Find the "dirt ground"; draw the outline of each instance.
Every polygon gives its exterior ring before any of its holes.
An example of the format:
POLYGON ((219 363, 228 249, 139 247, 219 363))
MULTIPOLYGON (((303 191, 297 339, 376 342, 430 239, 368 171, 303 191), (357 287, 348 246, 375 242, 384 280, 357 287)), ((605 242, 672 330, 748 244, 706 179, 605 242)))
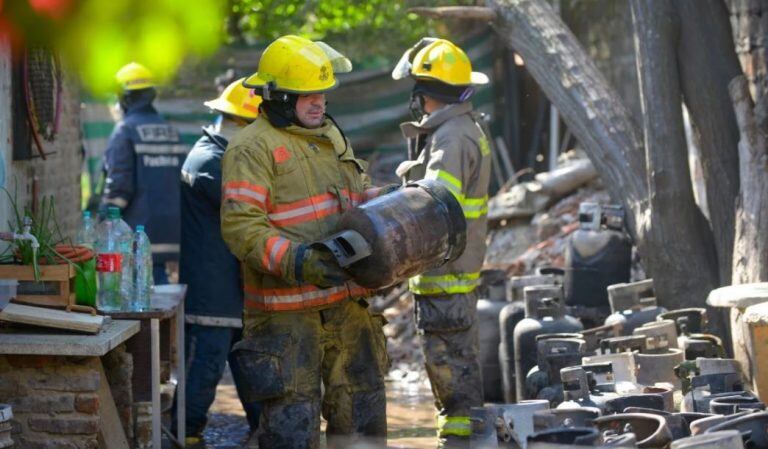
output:
MULTIPOLYGON (((387 383, 388 409, 388 447, 402 449, 432 449, 436 447, 435 427, 436 423, 433 402, 433 397, 424 373, 412 372, 405 376, 398 373, 397 380, 389 379, 387 383)), ((240 449, 248 439, 248 428, 245 417, 234 387, 229 370, 218 387, 216 399, 210 411, 209 423, 204 434, 207 449, 240 449)))

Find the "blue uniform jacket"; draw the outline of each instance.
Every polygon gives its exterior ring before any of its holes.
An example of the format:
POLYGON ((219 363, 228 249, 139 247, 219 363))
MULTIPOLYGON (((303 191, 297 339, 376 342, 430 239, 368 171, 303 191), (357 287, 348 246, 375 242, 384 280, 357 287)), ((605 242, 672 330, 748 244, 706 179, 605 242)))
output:
POLYGON ((121 208, 123 218, 133 229, 137 225, 144 225, 152 245, 153 261, 157 263, 178 259, 180 231, 179 185, 178 180, 182 162, 188 150, 187 146, 181 143, 178 131, 164 120, 150 103, 134 105, 117 124, 110 137, 105 156, 106 183, 102 199, 103 205, 115 205, 121 208))
POLYGON ((231 253, 221 237, 220 215, 221 197, 221 160, 228 142, 222 135, 216 133, 212 128, 203 128, 203 135, 196 143, 183 164, 181 178, 181 241, 180 282, 188 284, 186 304, 187 323, 232 327, 240 327, 243 307, 243 293, 239 262, 231 253))

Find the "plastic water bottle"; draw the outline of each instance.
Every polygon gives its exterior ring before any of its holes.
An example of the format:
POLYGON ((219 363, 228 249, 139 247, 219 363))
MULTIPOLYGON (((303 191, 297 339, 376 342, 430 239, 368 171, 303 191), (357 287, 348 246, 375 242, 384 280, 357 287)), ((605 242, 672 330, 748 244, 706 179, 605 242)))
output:
POLYGON ((129 310, 134 311, 146 311, 150 309, 150 296, 153 283, 152 274, 152 258, 150 241, 142 225, 137 225, 133 241, 133 253, 134 267, 133 288, 134 294, 133 299, 129 304, 129 310))
POLYGON ((133 299, 134 293, 132 280, 134 263, 133 258, 133 231, 129 225, 120 218, 120 210, 116 207, 112 206, 108 208, 108 213, 112 212, 117 214, 116 227, 119 234, 119 246, 123 259, 121 270, 120 295, 122 300, 123 310, 127 310, 130 303, 133 299))
MULTIPOLYGON (((74 280, 76 300, 77 304, 96 308, 97 291, 96 258, 91 259, 77 264, 80 269, 78 270, 74 280)), ((95 249, 96 235, 96 230, 89 210, 83 213, 83 225, 77 234, 76 241, 77 244, 93 250, 95 249)))
POLYGON ((97 230, 96 251, 96 269, 98 277, 98 309, 107 312, 113 312, 122 310, 121 291, 121 282, 122 270, 124 262, 121 247, 122 232, 117 228, 120 217, 119 209, 109 208, 106 219, 101 222, 97 230))
POLYGON ((76 238, 78 244, 93 249, 95 245, 96 239, 96 227, 90 211, 83 211, 83 225, 79 231, 76 238))

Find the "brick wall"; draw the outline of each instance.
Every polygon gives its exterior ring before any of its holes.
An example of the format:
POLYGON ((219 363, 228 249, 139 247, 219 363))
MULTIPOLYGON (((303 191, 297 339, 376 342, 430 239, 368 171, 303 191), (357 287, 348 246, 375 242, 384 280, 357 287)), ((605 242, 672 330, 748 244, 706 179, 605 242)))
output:
MULTIPOLYGON (((10 53, 7 43, 0 41, 0 156, 5 178, 4 187, 13 190, 15 184, 17 188, 17 198, 21 206, 31 203, 33 188, 37 190, 38 196, 54 195, 58 222, 65 236, 73 236, 80 225, 80 175, 82 163, 80 116, 80 91, 73 71, 65 66, 59 127, 58 132, 53 142, 43 142, 46 152, 54 152, 44 161, 39 158, 27 161, 12 161, 11 119, 13 112, 11 108, 11 99, 10 53)), ((11 213, 9 202, 3 194, 0 198, 0 230, 5 230, 11 213)))
POLYGON ((45 356, 1 356, 0 361, 0 402, 11 404, 14 417, 12 436, 16 447, 27 449, 98 449, 97 437, 100 426, 98 389, 102 381, 97 358, 72 358, 45 356))

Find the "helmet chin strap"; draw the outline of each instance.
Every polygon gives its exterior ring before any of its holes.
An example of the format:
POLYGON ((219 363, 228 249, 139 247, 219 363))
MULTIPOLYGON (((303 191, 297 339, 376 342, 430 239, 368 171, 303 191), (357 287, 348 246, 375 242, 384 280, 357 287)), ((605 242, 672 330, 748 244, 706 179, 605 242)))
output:
POLYGON ((424 98, 422 94, 412 92, 410 99, 409 108, 411 115, 414 120, 418 121, 422 119, 426 113, 424 109, 424 98))

